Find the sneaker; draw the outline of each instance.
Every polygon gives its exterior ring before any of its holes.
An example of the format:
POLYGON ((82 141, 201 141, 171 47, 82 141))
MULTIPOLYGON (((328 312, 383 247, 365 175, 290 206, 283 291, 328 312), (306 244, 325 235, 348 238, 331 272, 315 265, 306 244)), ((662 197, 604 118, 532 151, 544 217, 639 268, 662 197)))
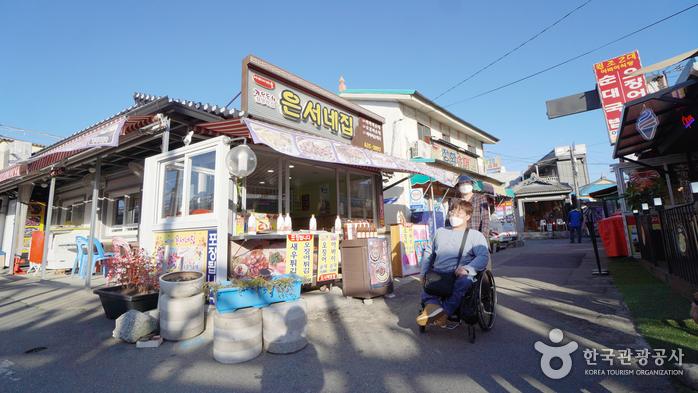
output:
POLYGON ((459 319, 448 317, 447 314, 443 313, 436 318, 433 323, 434 325, 445 329, 452 330, 461 325, 459 319))
POLYGON ((442 314, 444 315, 443 308, 438 305, 434 304, 427 304, 417 318, 416 321, 419 326, 425 326, 431 321, 438 317, 442 314))

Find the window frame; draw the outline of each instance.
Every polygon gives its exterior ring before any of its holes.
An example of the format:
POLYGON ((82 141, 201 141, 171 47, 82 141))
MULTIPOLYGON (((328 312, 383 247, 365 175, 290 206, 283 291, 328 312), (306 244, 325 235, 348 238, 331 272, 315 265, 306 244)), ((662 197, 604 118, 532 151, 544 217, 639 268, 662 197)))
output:
POLYGON ((106 236, 121 236, 125 237, 137 235, 142 217, 143 200, 141 187, 133 187, 115 192, 111 192, 107 194, 108 202, 106 226, 106 236), (141 211, 138 223, 126 224, 129 206, 129 199, 132 199, 134 195, 140 195, 141 199, 141 211), (123 222, 120 224, 115 223, 116 213, 116 205, 119 198, 124 198, 125 204, 123 222))
POLYGON ((216 168, 217 150, 217 146, 206 146, 196 150, 163 159, 158 162, 157 169, 157 178, 158 184, 156 188, 157 192, 157 205, 158 209, 155 218, 155 224, 183 223, 204 220, 214 218, 216 191, 216 183, 219 181, 225 181, 228 179, 216 179, 215 174, 216 168), (213 192, 214 208, 210 213, 196 214, 193 215, 189 213, 189 194, 191 187, 191 178, 192 162, 190 158, 201 155, 213 152, 214 156, 214 181, 213 192), (162 208, 164 200, 164 190, 163 186, 165 177, 165 168, 168 164, 182 159, 184 160, 184 175, 182 181, 182 214, 179 216, 162 217, 162 208))

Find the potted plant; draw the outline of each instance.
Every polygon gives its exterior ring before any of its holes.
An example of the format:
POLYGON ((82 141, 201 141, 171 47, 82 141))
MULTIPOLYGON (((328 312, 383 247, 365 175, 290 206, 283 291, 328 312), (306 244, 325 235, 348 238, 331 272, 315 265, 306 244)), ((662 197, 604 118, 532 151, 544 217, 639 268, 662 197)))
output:
POLYGON ((229 281, 225 281, 218 283, 207 283, 208 291, 212 292, 213 297, 215 300, 216 309, 221 313, 231 312, 241 308, 252 307, 263 307, 269 304, 280 302, 296 300, 300 298, 300 292, 302 283, 302 279, 295 275, 280 275, 276 276, 266 275, 262 275, 254 278, 236 279, 229 281))
POLYGON ((99 296, 107 318, 115 319, 127 311, 132 309, 140 311, 146 311, 156 308, 158 304, 159 286, 158 278, 161 272, 161 268, 154 258, 147 255, 143 249, 135 249, 124 255, 118 255, 110 259, 107 263, 108 268, 107 281, 109 286, 92 291, 99 296))

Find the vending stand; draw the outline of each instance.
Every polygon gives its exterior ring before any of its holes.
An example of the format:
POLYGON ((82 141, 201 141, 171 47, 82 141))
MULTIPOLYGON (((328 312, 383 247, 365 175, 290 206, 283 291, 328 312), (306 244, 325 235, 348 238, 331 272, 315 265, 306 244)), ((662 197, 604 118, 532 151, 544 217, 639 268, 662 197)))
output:
POLYGON ((143 200, 144 204, 141 226, 141 244, 156 253, 159 259, 169 270, 176 269, 205 271, 208 281, 262 277, 280 274, 297 274, 307 285, 320 285, 340 279, 354 279, 341 271, 344 242, 367 239, 365 254, 366 269, 350 271, 367 271, 367 295, 374 296, 391 281, 390 255, 383 217, 381 171, 393 171, 424 174, 452 186, 457 181, 451 172, 383 154, 382 131, 383 118, 290 73, 250 55, 243 62, 242 117, 216 122, 199 124, 194 129, 195 133, 213 138, 148 158, 145 164, 143 200))

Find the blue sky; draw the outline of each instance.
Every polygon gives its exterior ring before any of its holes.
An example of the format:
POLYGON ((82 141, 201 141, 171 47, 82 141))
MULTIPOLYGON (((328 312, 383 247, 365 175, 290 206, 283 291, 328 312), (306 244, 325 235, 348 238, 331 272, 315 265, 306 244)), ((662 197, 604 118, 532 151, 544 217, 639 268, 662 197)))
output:
MULTIPOLYGON (((7 0, 0 4, 0 123, 62 135, 73 133, 130 105, 135 91, 225 105, 240 89, 241 61, 249 53, 255 54, 335 92, 339 75, 344 75, 348 88, 413 88, 432 98, 585 1, 382 1, 266 2, 198 1, 40 2, 7 0)), ((612 155, 601 111, 595 111, 548 121, 544 101, 594 88, 593 63, 638 49, 645 66, 696 47, 695 21, 698 16, 697 7, 669 21, 560 68, 498 92, 448 108, 452 112, 502 139, 499 144, 486 147, 489 152, 501 154, 507 169, 520 170, 559 144, 587 143, 592 179, 607 172, 612 155)), ((602 44, 688 6, 694 1, 648 1, 594 1, 514 54, 437 101, 446 105, 518 78, 602 44)), ((46 143, 52 140, 31 135, 25 138, 46 143)))

